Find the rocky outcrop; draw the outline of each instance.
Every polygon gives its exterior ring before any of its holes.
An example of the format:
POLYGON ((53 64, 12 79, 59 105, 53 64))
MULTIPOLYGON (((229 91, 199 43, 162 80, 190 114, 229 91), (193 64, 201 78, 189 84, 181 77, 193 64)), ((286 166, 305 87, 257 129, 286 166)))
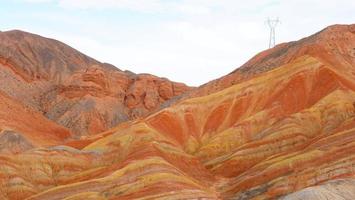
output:
POLYGON ((350 200, 355 199, 355 180, 353 179, 339 179, 341 180, 330 181, 324 184, 303 189, 302 190, 288 195, 282 198, 279 199, 284 200, 302 200, 306 199, 319 200, 326 200, 330 199, 335 200, 350 200))
POLYGON ((33 148, 34 147, 22 134, 12 131, 6 130, 1 133, 0 134, 0 153, 12 153, 12 154, 16 153, 20 153, 33 148))

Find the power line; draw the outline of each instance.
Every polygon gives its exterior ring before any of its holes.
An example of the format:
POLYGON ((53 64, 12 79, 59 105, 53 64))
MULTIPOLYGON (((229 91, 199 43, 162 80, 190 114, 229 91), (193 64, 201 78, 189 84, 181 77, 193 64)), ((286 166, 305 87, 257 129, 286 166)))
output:
POLYGON ((269 48, 271 48, 275 46, 275 31, 276 27, 280 22, 279 18, 273 19, 268 18, 266 22, 270 29, 269 46, 269 48))

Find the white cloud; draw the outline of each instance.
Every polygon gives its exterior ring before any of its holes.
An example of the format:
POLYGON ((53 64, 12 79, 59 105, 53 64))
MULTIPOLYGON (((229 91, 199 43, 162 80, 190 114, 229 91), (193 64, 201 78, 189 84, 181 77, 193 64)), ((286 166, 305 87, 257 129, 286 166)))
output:
POLYGON ((44 3, 51 2, 54 0, 24 0, 25 2, 34 3, 44 3))
POLYGON ((127 9, 136 11, 149 12, 154 12, 162 9, 162 5, 160 1, 158 0, 59 0, 59 5, 68 8, 90 9, 127 9))
POLYGON ((123 69, 128 69, 135 72, 145 72, 167 77, 173 80, 180 81, 193 85, 198 85, 226 74, 232 71, 268 45, 268 29, 264 22, 267 17, 279 16, 282 23, 277 29, 276 42, 296 40, 314 33, 327 26, 336 23, 355 23, 355 17, 355 1, 351 0, 303 0, 293 1, 271 0, 251 0, 245 1, 233 0, 87 0, 52 0, 62 7, 87 11, 112 9, 118 12, 122 10, 134 11, 138 16, 142 13, 154 16, 160 16, 152 21, 142 19, 138 22, 131 22, 129 17, 124 24, 118 18, 108 22, 94 17, 87 19, 75 18, 73 28, 68 28, 68 23, 61 22, 62 29, 46 31, 42 29, 39 33, 59 39, 101 61, 109 62, 123 69))

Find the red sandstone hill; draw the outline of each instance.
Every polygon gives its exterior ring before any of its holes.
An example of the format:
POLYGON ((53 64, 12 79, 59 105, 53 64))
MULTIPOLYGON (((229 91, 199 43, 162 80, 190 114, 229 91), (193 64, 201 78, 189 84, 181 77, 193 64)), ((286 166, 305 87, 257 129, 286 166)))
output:
MULTIPOLYGON (((354 199, 355 159, 355 25, 336 25, 328 28, 310 37, 294 42, 283 44, 259 54, 240 68, 228 75, 194 90, 177 103, 140 119, 128 121, 103 132, 83 139, 45 148, 30 148, 28 143, 21 142, 20 149, 24 152, 15 154, 0 154, 0 199, 55 200, 80 200, 177 199, 225 199, 242 200, 285 199, 289 200, 304 199, 354 199)), ((67 98, 76 97, 79 92, 66 89, 65 94, 67 98)), ((7 132, 0 135, 8 141, 13 141, 11 134, 7 132)), ((76 82, 77 78, 67 79, 69 83, 76 82)), ((72 73, 70 77, 77 77, 76 73, 72 73)))
POLYGON ((69 129, 73 132, 74 137, 98 133, 125 121, 145 116, 151 112, 159 108, 162 103, 191 89, 184 84, 172 82, 166 79, 147 74, 137 74, 127 71, 122 71, 111 65, 97 61, 56 40, 46 38, 33 34, 19 31, 0 32, 0 91, 45 115, 49 119, 69 129))

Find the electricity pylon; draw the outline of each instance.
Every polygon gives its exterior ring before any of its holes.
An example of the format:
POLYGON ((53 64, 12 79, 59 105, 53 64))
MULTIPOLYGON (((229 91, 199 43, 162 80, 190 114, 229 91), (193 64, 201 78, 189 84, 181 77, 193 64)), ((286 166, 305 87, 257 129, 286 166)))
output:
POLYGON ((266 22, 270 29, 269 45, 269 48, 271 48, 275 46, 275 29, 276 27, 280 22, 279 18, 273 19, 268 18, 266 22))

